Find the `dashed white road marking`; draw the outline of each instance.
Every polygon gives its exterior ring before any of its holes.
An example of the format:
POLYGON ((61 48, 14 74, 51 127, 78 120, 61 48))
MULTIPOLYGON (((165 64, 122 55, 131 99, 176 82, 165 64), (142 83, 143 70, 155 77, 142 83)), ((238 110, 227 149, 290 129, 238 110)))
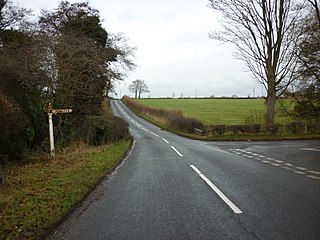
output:
POLYGON ((319 177, 317 176, 311 175, 307 175, 307 177, 314 179, 320 180, 320 175, 319 177))
POLYGON ((301 171, 298 171, 294 170, 295 173, 302 175, 306 175, 306 173, 301 171))
POLYGON ((215 191, 218 196, 232 209, 234 213, 239 214, 243 213, 230 199, 226 197, 224 193, 219 190, 219 188, 214 185, 205 175, 201 173, 199 169, 197 169, 194 165, 190 165, 191 168, 202 178, 213 191, 215 191))
POLYGON ((269 164, 270 163, 272 162, 265 160, 261 161, 261 162, 269 164))
POLYGON ((279 167, 281 165, 277 163, 269 163, 273 166, 279 167))
POLYGON ((173 146, 170 147, 181 157, 183 157, 183 155, 173 146))
POLYGON ((162 140, 168 144, 170 143, 166 140, 167 139, 162 138, 162 140))
POLYGON ((153 132, 150 132, 151 134, 157 137, 161 137, 159 135, 153 132))
POLYGON ((268 164, 272 166, 277 167, 293 172, 293 173, 306 176, 310 178, 320 180, 320 172, 318 171, 311 170, 304 167, 296 166, 294 164, 279 160, 268 157, 258 154, 241 149, 229 149, 229 151, 241 156, 258 161, 262 163, 268 164))
POLYGON ((304 171, 307 170, 306 168, 302 167, 296 167, 296 169, 304 171))
POLYGON ((147 132, 149 132, 149 130, 143 127, 140 128, 147 132))
POLYGON ((316 147, 314 148, 303 148, 300 150, 309 151, 313 151, 320 152, 320 147, 316 147))

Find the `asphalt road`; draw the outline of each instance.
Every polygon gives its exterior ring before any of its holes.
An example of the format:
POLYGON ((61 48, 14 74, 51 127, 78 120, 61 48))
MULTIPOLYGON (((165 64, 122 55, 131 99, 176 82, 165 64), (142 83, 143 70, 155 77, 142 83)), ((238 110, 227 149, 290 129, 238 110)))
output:
POLYGON ((102 183, 70 218, 65 221, 49 239, 170 239, 309 239, 320 239, 320 141, 247 142, 205 142, 186 139, 167 132, 137 117, 119 101, 112 101, 113 112, 130 123, 130 131, 135 140, 131 153, 110 177, 106 178, 102 183))

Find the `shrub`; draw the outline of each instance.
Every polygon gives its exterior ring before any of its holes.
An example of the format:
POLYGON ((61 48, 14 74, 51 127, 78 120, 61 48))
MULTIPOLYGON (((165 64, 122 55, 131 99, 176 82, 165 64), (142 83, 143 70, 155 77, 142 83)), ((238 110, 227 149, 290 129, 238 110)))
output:
POLYGON ((202 129, 203 127, 202 123, 201 122, 197 120, 192 118, 188 118, 181 116, 171 116, 169 119, 169 121, 172 127, 175 127, 182 130, 186 130, 189 133, 195 132, 194 131, 195 128, 202 129))
POLYGON ((226 130, 226 126, 224 125, 212 125, 211 127, 210 125, 210 130, 213 135, 224 135, 226 130))
POLYGON ((265 126, 264 132, 271 134, 275 134, 279 133, 280 129, 281 129, 281 125, 279 124, 274 124, 269 126, 267 126, 269 125, 265 126))
POLYGON ((253 134, 257 134, 261 133, 262 129, 262 126, 259 124, 251 124, 250 126, 249 124, 250 133, 253 134))
POLYGON ((300 122, 292 122, 288 124, 287 125, 288 131, 294 134, 302 134, 300 133, 304 132, 304 125, 300 122))
POLYGON ((122 119, 118 117, 112 116, 104 117, 106 116, 86 116, 81 122, 78 126, 76 130, 76 136, 85 142, 91 145, 100 145, 105 143, 116 142, 128 139, 130 136, 128 129, 128 124, 122 119))
POLYGON ((21 110, 18 105, 9 100, 5 95, 0 95, 0 133, 1 131, 0 138, 0 162, 13 161, 18 161, 22 159, 23 155, 26 150, 27 143, 26 126, 26 120, 21 110))
POLYGON ((198 128, 202 129, 203 128, 203 124, 198 120, 192 118, 184 117, 181 111, 172 110, 158 109, 145 106, 134 101, 125 95, 122 99, 125 104, 138 113, 147 114, 165 119, 170 126, 181 130, 187 131, 188 133, 192 133, 194 130, 194 128, 198 128))

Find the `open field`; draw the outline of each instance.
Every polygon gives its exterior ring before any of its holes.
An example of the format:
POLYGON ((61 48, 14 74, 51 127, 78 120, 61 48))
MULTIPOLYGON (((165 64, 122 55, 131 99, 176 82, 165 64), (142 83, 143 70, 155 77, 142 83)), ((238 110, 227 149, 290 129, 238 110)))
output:
MULTIPOLYGON (((264 99, 136 99, 137 102, 144 105, 157 108, 172 110, 180 110, 187 117, 191 117, 199 120, 206 125, 233 125, 251 123, 255 123, 264 124, 264 118, 265 106, 264 99)), ((286 123, 294 120, 281 110, 281 105, 278 102, 276 114, 276 123, 286 123)), ((288 105, 291 103, 287 99, 284 103, 288 105)))

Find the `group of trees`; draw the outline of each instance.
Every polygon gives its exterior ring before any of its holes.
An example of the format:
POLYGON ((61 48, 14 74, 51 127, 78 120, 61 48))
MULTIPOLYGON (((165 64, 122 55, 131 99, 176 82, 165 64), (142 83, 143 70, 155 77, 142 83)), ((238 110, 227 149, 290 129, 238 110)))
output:
POLYGON ((136 79, 138 80, 134 80, 128 87, 130 92, 134 93, 134 98, 141 98, 141 94, 144 93, 148 93, 149 91, 149 89, 147 85, 144 80, 136 79))
POLYGON ((37 20, 30 20, 31 10, 16 6, 9 0, 0 0, 0 129, 1 133, 0 140, 0 157, 19 158, 23 148, 31 149, 42 144, 47 138, 47 117, 43 111, 50 101, 55 108, 67 107, 73 109, 73 113, 63 119, 60 117, 56 119, 61 138, 71 138, 75 131, 73 127, 80 123, 84 116, 99 116, 101 112, 101 103, 112 89, 114 80, 121 80, 124 76, 126 71, 132 70, 135 66, 131 59, 134 49, 130 47, 122 34, 109 34, 101 25, 101 21, 98 10, 91 7, 87 2, 71 3, 62 0, 54 11, 42 11, 37 20))
POLYGON ((209 0, 211 8, 221 14, 223 18, 221 22, 223 30, 211 33, 210 37, 217 40, 234 44, 238 50, 237 56, 246 63, 249 70, 256 79, 264 85, 267 91, 266 105, 267 109, 266 113, 266 124, 272 126, 274 123, 275 103, 277 98, 283 94, 289 87, 294 88, 294 92, 299 94, 297 98, 296 112, 299 116, 306 115, 312 116, 317 119, 320 124, 320 50, 320 19, 319 0, 209 0))

